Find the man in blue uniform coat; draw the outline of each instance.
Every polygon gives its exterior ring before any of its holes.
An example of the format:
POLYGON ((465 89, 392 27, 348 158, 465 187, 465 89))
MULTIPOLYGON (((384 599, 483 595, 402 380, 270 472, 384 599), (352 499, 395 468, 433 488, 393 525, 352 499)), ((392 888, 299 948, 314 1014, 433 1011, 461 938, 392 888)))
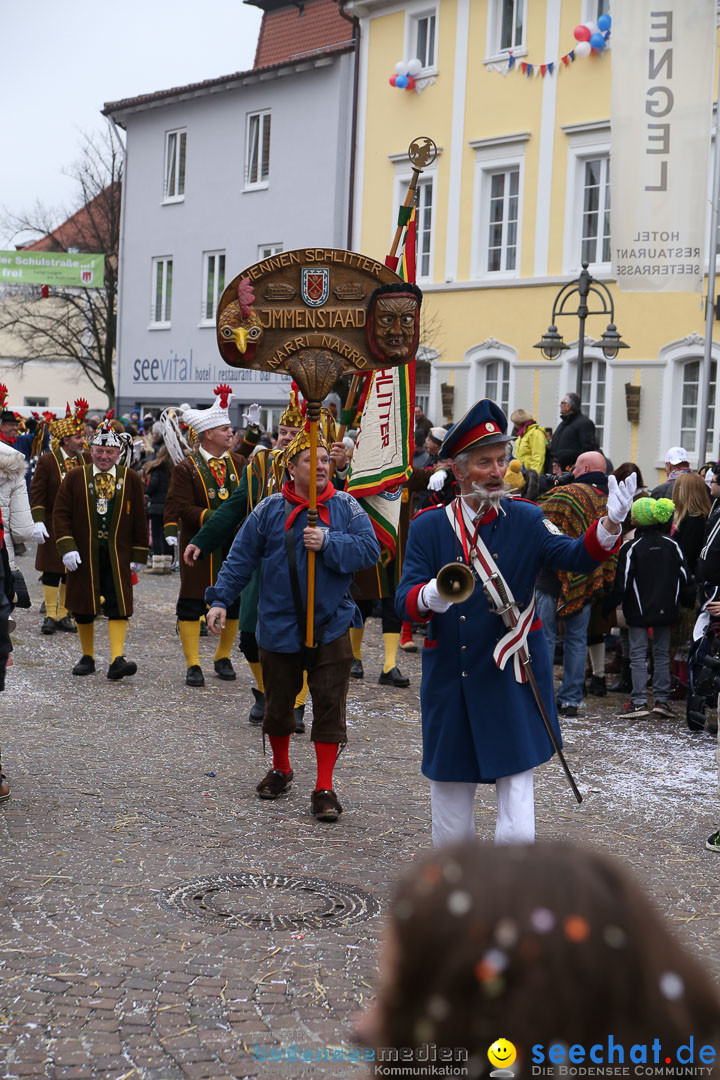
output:
POLYGON ((447 433, 440 457, 452 460, 461 495, 447 507, 429 508, 416 516, 410 527, 404 568, 395 603, 402 620, 429 622, 422 658, 421 702, 423 741, 422 773, 430 779, 434 846, 463 840, 474 834, 474 797, 477 783, 496 783, 498 807, 495 843, 534 842, 533 768, 551 758, 553 749, 531 689, 516 655, 520 643, 528 648, 535 676, 556 735, 560 739, 550 660, 540 621, 534 616, 534 584, 539 568, 546 565, 588 573, 618 547, 621 522, 631 505, 634 486, 611 484, 607 515, 574 541, 560 533, 533 503, 505 497, 504 477, 507 460, 507 420, 499 406, 483 398, 447 433), (437 592, 437 573, 444 565, 458 561, 471 565, 477 585, 465 602, 451 603, 437 592), (511 634, 488 600, 478 578, 494 568, 507 585, 519 619, 519 631, 511 634))

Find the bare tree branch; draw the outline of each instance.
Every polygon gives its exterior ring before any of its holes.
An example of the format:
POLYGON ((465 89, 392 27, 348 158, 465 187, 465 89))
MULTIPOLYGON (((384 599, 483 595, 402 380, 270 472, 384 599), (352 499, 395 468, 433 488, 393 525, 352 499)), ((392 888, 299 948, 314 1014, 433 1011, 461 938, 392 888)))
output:
POLYGON ((34 249, 59 252, 70 250, 105 255, 104 285, 100 288, 50 288, 48 298, 42 297, 40 288, 32 286, 5 286, 0 293, 0 332, 9 335, 15 342, 12 360, 18 368, 33 360, 77 364, 94 387, 107 395, 109 405, 115 401, 114 369, 115 365, 118 251, 119 247, 123 148, 112 126, 108 124, 104 131, 83 137, 78 158, 68 171, 78 185, 78 199, 72 212, 52 210, 38 203, 29 211, 4 214, 3 224, 8 233, 18 236, 32 234, 34 249))

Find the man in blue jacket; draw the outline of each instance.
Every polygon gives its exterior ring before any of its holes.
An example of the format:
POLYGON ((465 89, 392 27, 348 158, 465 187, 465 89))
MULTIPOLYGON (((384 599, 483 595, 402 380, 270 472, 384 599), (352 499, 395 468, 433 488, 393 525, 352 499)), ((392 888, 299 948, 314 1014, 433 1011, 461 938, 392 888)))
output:
POLYGON ((452 461, 461 496, 448 505, 422 511, 410 525, 404 568, 395 601, 399 616, 410 621, 429 621, 422 659, 421 703, 423 736, 422 773, 430 779, 434 846, 467 839, 474 834, 474 799, 477 783, 496 783, 498 805, 496 843, 534 841, 533 769, 553 756, 552 746, 517 653, 523 644, 529 651, 535 676, 556 736, 560 739, 550 660, 541 625, 534 612, 534 584, 539 569, 545 564, 586 574, 618 548, 620 528, 632 500, 632 492, 612 482, 608 499, 608 514, 576 540, 563 536, 534 503, 506 498, 507 418, 496 404, 486 398, 475 405, 447 434, 440 455, 452 461), (437 573, 444 565, 458 560, 472 566, 477 585, 465 602, 450 604, 437 590, 437 573), (479 583, 488 569, 501 575, 518 619, 519 631, 510 633, 479 583))
POLYGON ((317 498, 319 526, 307 526, 310 473, 310 435, 302 429, 284 453, 290 478, 279 492, 263 499, 247 517, 232 546, 214 587, 207 589, 208 625, 212 633, 221 633, 227 610, 250 580, 256 567, 260 566, 257 637, 265 691, 264 733, 268 735, 273 753, 273 766, 256 789, 260 798, 272 800, 290 789, 293 774, 289 761, 289 739, 295 731, 294 707, 306 666, 313 705, 312 739, 317 757, 317 779, 311 800, 312 812, 318 820, 335 821, 343 810, 332 787, 332 773, 339 749, 346 743, 345 705, 353 655, 348 628, 361 625, 360 613, 349 593, 353 572, 375 564, 381 552, 369 518, 352 495, 336 490, 329 478, 329 454, 327 445, 320 438, 317 453, 317 498), (315 598, 314 602, 315 654, 309 662, 303 651, 307 597, 307 550, 315 551, 315 598))

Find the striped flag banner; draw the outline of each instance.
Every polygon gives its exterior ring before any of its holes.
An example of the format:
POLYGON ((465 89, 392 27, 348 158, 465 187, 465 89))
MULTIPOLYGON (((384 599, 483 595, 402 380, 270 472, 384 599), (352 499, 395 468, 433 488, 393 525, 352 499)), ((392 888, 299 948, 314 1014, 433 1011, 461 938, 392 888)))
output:
MULTIPOLYGON (((383 551, 382 559, 386 562, 395 557, 401 502, 401 484, 411 474, 414 448, 413 416, 415 392, 415 357, 405 365, 376 370, 370 378, 357 442, 346 487, 359 501, 369 516, 383 551)), ((401 258, 393 260, 389 255, 386 261, 404 281, 414 282, 416 271, 416 229, 414 207, 406 223, 401 258)))

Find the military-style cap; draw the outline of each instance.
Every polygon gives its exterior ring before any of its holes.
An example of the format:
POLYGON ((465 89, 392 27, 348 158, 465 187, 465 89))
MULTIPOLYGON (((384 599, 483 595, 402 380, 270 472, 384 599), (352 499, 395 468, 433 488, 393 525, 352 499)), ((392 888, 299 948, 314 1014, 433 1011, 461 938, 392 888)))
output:
POLYGON ((453 458, 462 452, 476 446, 512 442, 512 436, 507 435, 507 419, 501 408, 491 400, 486 398, 479 401, 450 429, 441 446, 440 456, 444 458, 453 458))

